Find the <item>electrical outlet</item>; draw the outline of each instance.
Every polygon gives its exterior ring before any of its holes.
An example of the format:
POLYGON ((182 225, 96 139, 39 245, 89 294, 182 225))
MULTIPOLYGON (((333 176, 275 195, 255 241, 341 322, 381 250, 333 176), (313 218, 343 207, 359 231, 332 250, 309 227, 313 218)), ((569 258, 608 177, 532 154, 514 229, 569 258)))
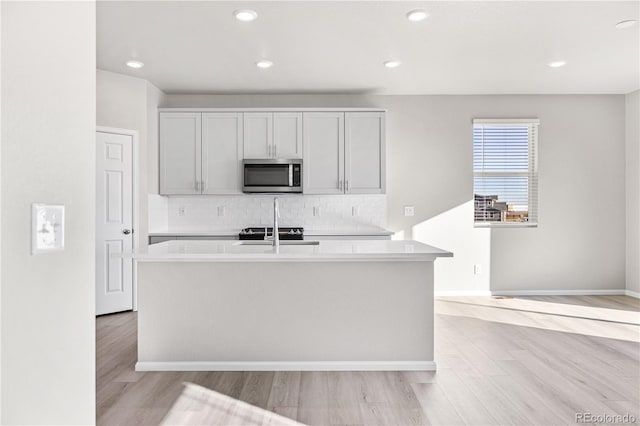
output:
POLYGON ((413 206, 404 206, 404 216, 414 216, 415 214, 415 207, 413 206))
POLYGON ((480 275, 482 272, 482 268, 481 264, 474 264, 474 274, 476 275, 480 275))
POLYGON ((320 206, 314 206, 313 209, 313 216, 319 216, 321 215, 321 211, 320 206))
POLYGON ((178 215, 183 217, 186 216, 186 208, 185 206, 181 206, 179 207, 178 208, 178 215))
POLYGON ((359 206, 352 206, 352 216, 359 216, 359 206))
POLYGON ((217 215, 221 217, 224 216, 225 216, 225 207, 223 206, 218 206, 217 209, 217 215))

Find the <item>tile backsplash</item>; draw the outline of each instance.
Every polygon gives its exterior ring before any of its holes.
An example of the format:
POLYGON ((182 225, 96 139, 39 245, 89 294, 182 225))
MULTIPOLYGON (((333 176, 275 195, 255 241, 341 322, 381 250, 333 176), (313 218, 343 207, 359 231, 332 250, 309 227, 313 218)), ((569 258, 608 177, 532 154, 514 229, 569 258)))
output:
MULTIPOLYGON (((164 197, 156 195, 149 195, 149 216, 150 232, 165 232, 169 230, 173 232, 219 230, 237 230, 249 226, 267 226, 273 223, 273 195, 194 196, 184 196, 164 197), (166 216, 166 221, 161 217, 152 216, 166 216)), ((385 195, 350 195, 322 196, 279 194, 280 218, 278 223, 282 226, 302 226, 310 230, 373 230, 386 227, 387 208, 385 195)))

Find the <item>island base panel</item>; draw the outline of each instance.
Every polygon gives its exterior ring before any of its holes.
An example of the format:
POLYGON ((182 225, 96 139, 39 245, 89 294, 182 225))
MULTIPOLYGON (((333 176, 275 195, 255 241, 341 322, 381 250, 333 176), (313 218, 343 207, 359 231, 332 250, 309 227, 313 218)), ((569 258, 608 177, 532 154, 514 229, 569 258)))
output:
POLYGON ((138 370, 433 370, 433 262, 252 262, 240 264, 233 262, 138 262, 138 370))

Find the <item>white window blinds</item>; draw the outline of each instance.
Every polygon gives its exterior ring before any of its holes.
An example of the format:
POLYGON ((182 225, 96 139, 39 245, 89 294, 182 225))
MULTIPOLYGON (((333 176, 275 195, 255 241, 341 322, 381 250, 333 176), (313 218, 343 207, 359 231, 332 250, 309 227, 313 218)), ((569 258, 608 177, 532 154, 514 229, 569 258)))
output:
POLYGON ((474 156, 473 160, 474 174, 474 221, 477 226, 488 225, 524 225, 531 226, 537 224, 537 198, 538 184, 537 161, 537 131, 540 120, 530 119, 501 120, 487 119, 474 119, 473 126, 474 156))

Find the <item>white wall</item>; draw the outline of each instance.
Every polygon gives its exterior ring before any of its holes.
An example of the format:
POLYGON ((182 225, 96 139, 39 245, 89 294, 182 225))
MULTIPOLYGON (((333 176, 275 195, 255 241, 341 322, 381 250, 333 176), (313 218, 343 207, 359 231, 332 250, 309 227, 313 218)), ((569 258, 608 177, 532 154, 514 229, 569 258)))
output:
POLYGON ((157 108, 165 102, 165 94, 153 85, 147 82, 147 127, 148 131, 147 136, 147 171, 146 175, 147 185, 147 192, 150 194, 159 194, 159 161, 158 140, 159 125, 158 118, 159 118, 157 108))
POLYGON ((95 422, 95 313, 94 306, 95 124, 95 2, 2 2, 2 153, 1 157, 2 289, 1 326, 2 424, 90 424, 95 422), (65 251, 53 254, 30 255, 31 230, 30 209, 33 202, 58 203, 66 205, 66 224, 65 251))
POLYGON ((626 95, 625 143, 626 151, 626 238, 626 290, 634 293, 636 297, 640 297, 640 90, 626 95))
POLYGON ((622 289, 624 285, 624 211, 621 207, 624 202, 624 98, 620 96, 417 96, 413 97, 392 97, 388 104, 388 161, 389 225, 394 230, 404 231, 405 236, 440 246, 455 253, 454 259, 437 262, 440 291, 465 290, 469 291, 574 290, 622 289), (541 119, 539 138, 539 227, 530 229, 474 229, 472 217, 472 118, 532 117, 541 119), (416 217, 403 217, 402 205, 416 205, 416 217), (474 275, 473 264, 481 264, 482 275, 474 275))
POLYGON ((387 186, 388 226, 401 237, 417 239, 453 251, 455 258, 436 261, 438 291, 597 290, 623 289, 625 284, 625 220, 624 135, 624 97, 619 95, 573 96, 391 96, 321 95, 167 95, 163 106, 175 107, 316 106, 367 106, 387 108, 387 186), (471 202, 473 194, 472 167, 472 119, 493 117, 540 118, 540 226, 533 229, 474 229, 471 202), (403 217, 404 205, 416 206, 415 217, 403 217), (474 276, 474 264, 481 264, 482 274, 474 276))
POLYGON ((138 146, 136 164, 138 168, 137 175, 138 186, 136 212, 138 227, 135 231, 136 241, 139 246, 146 246, 148 239, 148 193, 158 193, 157 183, 157 142, 148 142, 157 140, 157 107, 164 95, 160 90, 145 80, 97 69, 97 125, 138 131, 138 146), (149 144, 156 146, 156 149, 148 149, 149 144))
POLYGON ((520 229, 510 234, 506 228, 492 231, 492 290, 564 289, 624 289, 625 228, 624 223, 624 96, 609 96, 580 96, 548 97, 546 101, 537 97, 517 103, 505 102, 504 111, 514 113, 521 109, 536 108, 541 121, 539 154, 540 226, 535 230, 520 229))

